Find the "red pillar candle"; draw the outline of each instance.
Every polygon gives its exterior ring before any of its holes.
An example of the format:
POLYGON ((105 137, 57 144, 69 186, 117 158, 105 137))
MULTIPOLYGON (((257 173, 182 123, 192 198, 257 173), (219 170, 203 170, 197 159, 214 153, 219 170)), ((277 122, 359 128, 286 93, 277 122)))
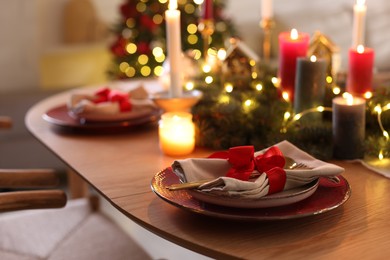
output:
POLYGON ((213 0, 204 0, 202 8, 202 18, 205 20, 213 20, 213 0))
POLYGON ((309 35, 305 33, 299 33, 294 29, 289 32, 282 32, 279 36, 279 66, 278 75, 280 79, 280 83, 283 91, 287 93, 291 101, 295 100, 294 99, 295 80, 297 57, 306 57, 309 44, 309 35))
POLYGON ((372 90, 373 71, 374 57, 374 51, 370 48, 366 48, 359 44, 356 49, 352 47, 349 51, 349 61, 347 83, 347 92, 358 95, 362 95, 367 92, 371 92, 372 90))

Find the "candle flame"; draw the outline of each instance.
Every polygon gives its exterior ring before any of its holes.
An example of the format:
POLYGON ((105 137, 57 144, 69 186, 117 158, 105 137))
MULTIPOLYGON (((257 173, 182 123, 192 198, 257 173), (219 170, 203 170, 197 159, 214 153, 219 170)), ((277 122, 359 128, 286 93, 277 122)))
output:
POLYGON ((289 101, 289 94, 288 93, 284 91, 283 93, 282 91, 282 96, 284 100, 289 101))
POLYGON ((378 155, 378 159, 380 160, 383 160, 384 159, 383 152, 381 149, 378 155))
POLYGON ((347 106, 348 105, 353 105, 353 97, 350 93, 346 92, 344 93, 342 94, 344 95, 342 95, 344 99, 346 99, 347 106))
POLYGON ((290 36, 292 40, 297 40, 298 38, 298 32, 295 28, 291 30, 290 36))
POLYGON ((314 55, 313 54, 310 58, 311 63, 312 62, 316 62, 317 61, 317 57, 314 55))
POLYGON ((365 4, 365 0, 356 0, 356 4, 359 6, 364 6, 365 4))
POLYGON ((358 45, 357 48, 357 52, 360 54, 364 53, 365 49, 363 45, 358 45))
POLYGON ((368 91, 364 93, 364 97, 367 99, 369 99, 373 96, 372 92, 368 91))
POLYGON ((169 10, 173 10, 177 9, 178 5, 177 4, 177 0, 169 0, 169 5, 168 6, 169 10))

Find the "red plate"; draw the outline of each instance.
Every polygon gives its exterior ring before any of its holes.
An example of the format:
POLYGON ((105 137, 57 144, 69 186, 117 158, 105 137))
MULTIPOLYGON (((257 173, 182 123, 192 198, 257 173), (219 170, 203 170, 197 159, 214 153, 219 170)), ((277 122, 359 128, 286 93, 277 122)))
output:
POLYGON ((161 198, 171 204, 182 209, 208 216, 237 220, 254 221, 289 219, 298 218, 320 214, 337 208, 347 201, 351 194, 350 185, 344 177, 339 176, 340 182, 336 184, 324 178, 320 178, 318 187, 314 194, 307 198, 298 202, 284 206, 268 208, 245 209, 220 206, 207 203, 200 201, 191 196, 189 192, 185 190, 171 191, 166 188, 166 186, 177 183, 180 183, 179 179, 174 173, 171 168, 167 168, 155 175, 152 180, 151 185, 153 191, 161 198))
POLYGON ((108 122, 86 122, 85 120, 79 119, 74 118, 69 115, 67 105, 62 105, 53 108, 48 111, 43 115, 43 119, 52 124, 61 128, 69 130, 85 130, 89 131, 116 130, 121 130, 131 128, 142 125, 155 122, 159 120, 162 111, 158 109, 154 110, 149 114, 145 116, 137 118, 127 120, 108 122))

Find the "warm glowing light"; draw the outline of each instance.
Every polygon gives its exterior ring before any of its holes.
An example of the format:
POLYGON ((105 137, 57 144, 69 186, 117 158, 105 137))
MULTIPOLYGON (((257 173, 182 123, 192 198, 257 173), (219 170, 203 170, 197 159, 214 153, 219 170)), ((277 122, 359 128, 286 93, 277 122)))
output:
POLYGON ((333 82, 333 78, 331 76, 327 76, 326 78, 326 82, 329 84, 331 84, 333 82))
POLYGON ((372 92, 368 91, 365 93, 364 92, 364 97, 367 99, 369 99, 373 96, 372 92))
POLYGON ((157 76, 161 76, 162 75, 164 70, 162 66, 156 66, 153 71, 155 72, 153 73, 157 76))
POLYGON ((119 65, 119 67, 120 71, 125 72, 126 70, 129 66, 130 65, 126 62, 121 62, 119 65))
POLYGON ((284 113, 284 119, 285 121, 289 119, 291 117, 291 113, 287 111, 287 112, 284 113))
POLYGON ((193 34, 195 34, 197 31, 197 25, 193 24, 189 24, 187 27, 187 29, 188 33, 193 34))
POLYGON ((356 0, 356 4, 359 6, 364 6, 365 4, 365 0, 356 0))
POLYGON ((317 57, 314 55, 313 54, 310 58, 311 63, 312 62, 316 62, 317 61, 317 57))
POLYGON ((388 132, 387 131, 383 131, 383 136, 387 139, 385 140, 389 140, 390 137, 388 132))
POLYGON ((211 70, 211 66, 208 64, 204 64, 202 68, 203 72, 205 73, 209 73, 211 70))
POLYGON ((219 100, 220 103, 224 104, 228 104, 230 100, 230 97, 227 95, 222 95, 219 100))
POLYGON ((186 90, 193 90, 194 88, 194 82, 190 81, 186 83, 185 86, 186 90))
POLYGON ((194 49, 193 51, 192 49, 192 54, 194 59, 197 60, 199 60, 201 58, 202 54, 200 50, 194 49))
POLYGON ((145 65, 148 61, 149 59, 147 55, 143 54, 138 57, 138 61, 141 65, 145 65))
POLYGON ((137 11, 141 13, 144 13, 142 12, 146 11, 147 7, 145 3, 139 2, 136 6, 137 11))
POLYGON ((143 77, 144 75, 145 77, 150 75, 151 73, 151 68, 148 66, 143 66, 140 71, 143 77))
POLYGON ((134 54, 137 50, 137 46, 133 43, 129 43, 128 45, 127 43, 126 50, 129 54, 134 54))
POLYGON ((184 155, 191 153, 194 149, 195 145, 195 127, 192 121, 192 116, 190 113, 178 112, 169 112, 171 113, 166 113, 161 116, 161 120, 159 122, 159 139, 160 147, 165 154, 173 156, 184 155))
POLYGON ((283 99, 287 101, 289 101, 289 94, 287 92, 283 92, 282 95, 283 99))
POLYGON ((382 109, 380 105, 379 104, 375 106, 374 111, 379 114, 383 113, 382 112, 382 109))
POLYGON ((322 112, 326 109, 322 106, 319 106, 315 109, 319 112, 322 112))
POLYGON ((244 104, 247 108, 248 107, 252 105, 252 100, 249 100, 249 99, 245 101, 244 104))
POLYGON ((155 58, 156 61, 161 63, 164 62, 165 58, 166 58, 164 54, 161 55, 156 57, 155 58))
POLYGON ((293 118, 293 120, 297 121, 298 120, 301 118, 301 114, 296 114, 293 118))
POLYGON ((208 84, 211 84, 213 81, 213 77, 212 76, 208 76, 205 78, 205 82, 208 84))
POLYGON ((225 49, 222 48, 218 50, 217 55, 218 59, 222 61, 225 60, 226 56, 226 54, 227 54, 225 49))
POLYGON ((338 87, 334 87, 333 90, 332 90, 335 95, 337 95, 341 93, 341 89, 338 87))
POLYGON ((208 56, 209 55, 216 56, 217 55, 217 51, 213 48, 209 48, 207 51, 208 56))
POLYGON ((280 85, 280 80, 276 77, 272 77, 271 81, 276 88, 278 88, 280 85))
POLYGON ((256 84, 256 90, 260 91, 264 88, 263 87, 261 83, 257 83, 259 84, 256 84))
POLYGON ((187 39, 188 43, 192 44, 193 45, 197 43, 198 41, 198 36, 194 34, 192 34, 188 36, 187 39))
POLYGON ((159 14, 155 14, 153 17, 153 22, 156 24, 161 24, 163 21, 163 16, 159 14))
POLYGON ((226 83, 225 86, 225 90, 227 93, 231 93, 233 90, 233 85, 230 83, 226 83))
POLYGON ((194 0, 194 3, 198 5, 199 5, 203 4, 204 0, 194 0))
POLYGON ((127 27, 132 28, 134 27, 136 23, 134 19, 132 18, 128 18, 126 21, 126 23, 127 27))
POLYGON ((177 9, 178 5, 177 4, 177 0, 169 0, 168 8, 169 10, 173 10, 177 9))
POLYGON ((384 158, 383 152, 384 151, 380 150, 378 157, 379 160, 383 160, 384 158))
POLYGON ((163 50, 161 47, 154 47, 152 51, 152 52, 155 57, 159 57, 163 55, 164 55, 163 50))
POLYGON ((256 61, 252 59, 249 61, 250 66, 254 67, 256 65, 256 61))
POLYGON ((253 78, 251 79, 256 79, 258 76, 257 72, 252 72, 251 77, 253 78))
POLYGON ((357 52, 360 54, 364 53, 365 48, 364 47, 363 45, 358 45, 357 48, 357 52))
POLYGON ((298 32, 295 28, 291 30, 290 37, 292 40, 297 40, 298 38, 298 32))
POLYGON ((344 95, 342 95, 344 99, 346 99, 347 106, 348 105, 353 105, 353 97, 350 93, 346 92, 344 93, 342 94, 344 95))
POLYGON ((188 14, 193 14, 196 10, 195 6, 192 4, 186 4, 184 8, 184 11, 188 14))
POLYGON ((131 78, 131 77, 135 76, 136 71, 135 68, 131 67, 128 67, 125 72, 126 76, 131 78))

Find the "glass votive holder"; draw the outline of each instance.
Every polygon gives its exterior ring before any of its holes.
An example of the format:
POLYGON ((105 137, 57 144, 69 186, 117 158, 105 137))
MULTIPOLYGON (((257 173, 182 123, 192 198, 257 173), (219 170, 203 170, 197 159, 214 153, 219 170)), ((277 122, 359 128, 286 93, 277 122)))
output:
POLYGON ((189 154, 194 150, 195 146, 195 127, 192 121, 192 114, 185 112, 170 112, 162 114, 159 124, 159 139, 160 147, 164 154, 171 156, 181 156, 189 154))

